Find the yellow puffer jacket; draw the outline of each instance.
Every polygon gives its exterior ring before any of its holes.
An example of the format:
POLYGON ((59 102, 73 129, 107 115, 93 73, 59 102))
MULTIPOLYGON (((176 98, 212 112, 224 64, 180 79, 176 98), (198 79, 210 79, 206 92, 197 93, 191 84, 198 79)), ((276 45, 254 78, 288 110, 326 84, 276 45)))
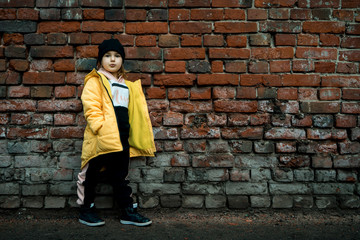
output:
MULTIPOLYGON (((99 155, 123 150, 114 109, 112 103, 112 97, 110 88, 110 84, 106 77, 94 69, 85 77, 84 86, 81 98, 84 110, 84 114, 87 124, 84 134, 84 138, 81 158, 82 162, 81 169, 93 158, 99 155)), ((154 156, 154 152, 156 151, 151 123, 145 98, 142 90, 141 81, 138 80, 134 82, 126 81, 125 82, 129 89, 129 96, 130 94, 128 109, 129 114, 130 132, 129 142, 130 146, 130 157, 143 156, 154 156)))

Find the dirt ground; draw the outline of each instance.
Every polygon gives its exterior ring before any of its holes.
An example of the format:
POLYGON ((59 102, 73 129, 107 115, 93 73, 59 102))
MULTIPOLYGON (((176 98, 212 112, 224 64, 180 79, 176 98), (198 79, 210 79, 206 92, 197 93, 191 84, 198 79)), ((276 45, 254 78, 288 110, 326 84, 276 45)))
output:
POLYGON ((114 211, 106 210, 99 210, 99 214, 105 219, 106 225, 102 227, 88 227, 79 223, 77 218, 78 214, 76 209, 60 210, 4 210, 0 211, 0 240, 15 239, 57 239, 85 240, 94 239, 110 240, 121 239, 181 239, 185 240, 196 239, 254 239, 258 240, 263 239, 338 239, 360 239, 360 212, 355 210, 333 210, 329 211, 301 210, 244 210, 240 211, 222 210, 199 210, 179 209, 175 210, 163 209, 141 210, 142 214, 152 219, 154 223, 148 227, 138 227, 121 225, 114 211))

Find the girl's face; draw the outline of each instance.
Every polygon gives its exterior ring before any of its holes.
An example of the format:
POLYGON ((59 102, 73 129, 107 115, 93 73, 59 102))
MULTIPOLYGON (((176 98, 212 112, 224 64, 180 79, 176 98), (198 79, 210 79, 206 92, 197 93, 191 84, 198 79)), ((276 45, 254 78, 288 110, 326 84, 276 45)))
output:
POLYGON ((118 52, 114 51, 108 51, 102 58, 101 63, 102 67, 107 71, 111 73, 117 73, 120 69, 122 65, 123 60, 122 60, 121 56, 118 52))

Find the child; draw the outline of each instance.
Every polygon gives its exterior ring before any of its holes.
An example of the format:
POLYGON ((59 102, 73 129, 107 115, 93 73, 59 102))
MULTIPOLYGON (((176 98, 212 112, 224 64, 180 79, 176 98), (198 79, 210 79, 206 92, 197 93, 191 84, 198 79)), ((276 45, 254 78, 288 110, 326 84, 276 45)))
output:
POLYGON ((136 208, 137 204, 133 204, 133 200, 131 196, 132 190, 128 185, 129 181, 125 179, 128 174, 129 158, 137 156, 154 156, 155 147, 151 124, 145 99, 140 81, 131 82, 124 79, 126 77, 123 65, 125 58, 124 48, 117 39, 109 39, 102 42, 98 50, 98 72, 94 68, 85 78, 83 92, 81 98, 84 110, 84 114, 87 124, 84 134, 84 139, 81 158, 81 171, 78 175, 78 204, 81 205, 79 222, 89 226, 100 226, 106 223, 99 218, 95 211, 94 201, 95 197, 95 188, 101 175, 107 177, 112 185, 115 199, 120 207, 120 223, 125 224, 131 224, 137 226, 146 226, 152 224, 151 220, 137 213, 136 208))

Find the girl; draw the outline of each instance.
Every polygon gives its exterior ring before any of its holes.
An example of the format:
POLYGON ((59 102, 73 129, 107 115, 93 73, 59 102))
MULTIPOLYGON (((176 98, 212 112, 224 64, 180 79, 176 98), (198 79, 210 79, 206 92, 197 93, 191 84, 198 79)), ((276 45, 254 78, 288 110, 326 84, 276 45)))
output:
POLYGON ((117 39, 110 39, 102 42, 98 50, 98 72, 94 68, 85 78, 83 92, 81 98, 84 110, 84 114, 87 124, 84 134, 84 139, 81 158, 81 171, 78 175, 78 202, 80 206, 80 222, 89 226, 100 226, 106 223, 99 218, 95 211, 94 201, 95 197, 95 188, 101 176, 107 177, 113 187, 114 197, 120 208, 120 223, 125 224, 130 224, 138 226, 146 226, 152 224, 151 220, 137 213, 136 208, 137 204, 133 204, 133 200, 131 196, 132 190, 128 185, 129 181, 125 179, 128 174, 129 158, 137 156, 154 156, 155 147, 152 129, 145 98, 141 86, 141 81, 132 82, 125 80, 126 75, 123 65, 125 58, 124 48, 117 39))

